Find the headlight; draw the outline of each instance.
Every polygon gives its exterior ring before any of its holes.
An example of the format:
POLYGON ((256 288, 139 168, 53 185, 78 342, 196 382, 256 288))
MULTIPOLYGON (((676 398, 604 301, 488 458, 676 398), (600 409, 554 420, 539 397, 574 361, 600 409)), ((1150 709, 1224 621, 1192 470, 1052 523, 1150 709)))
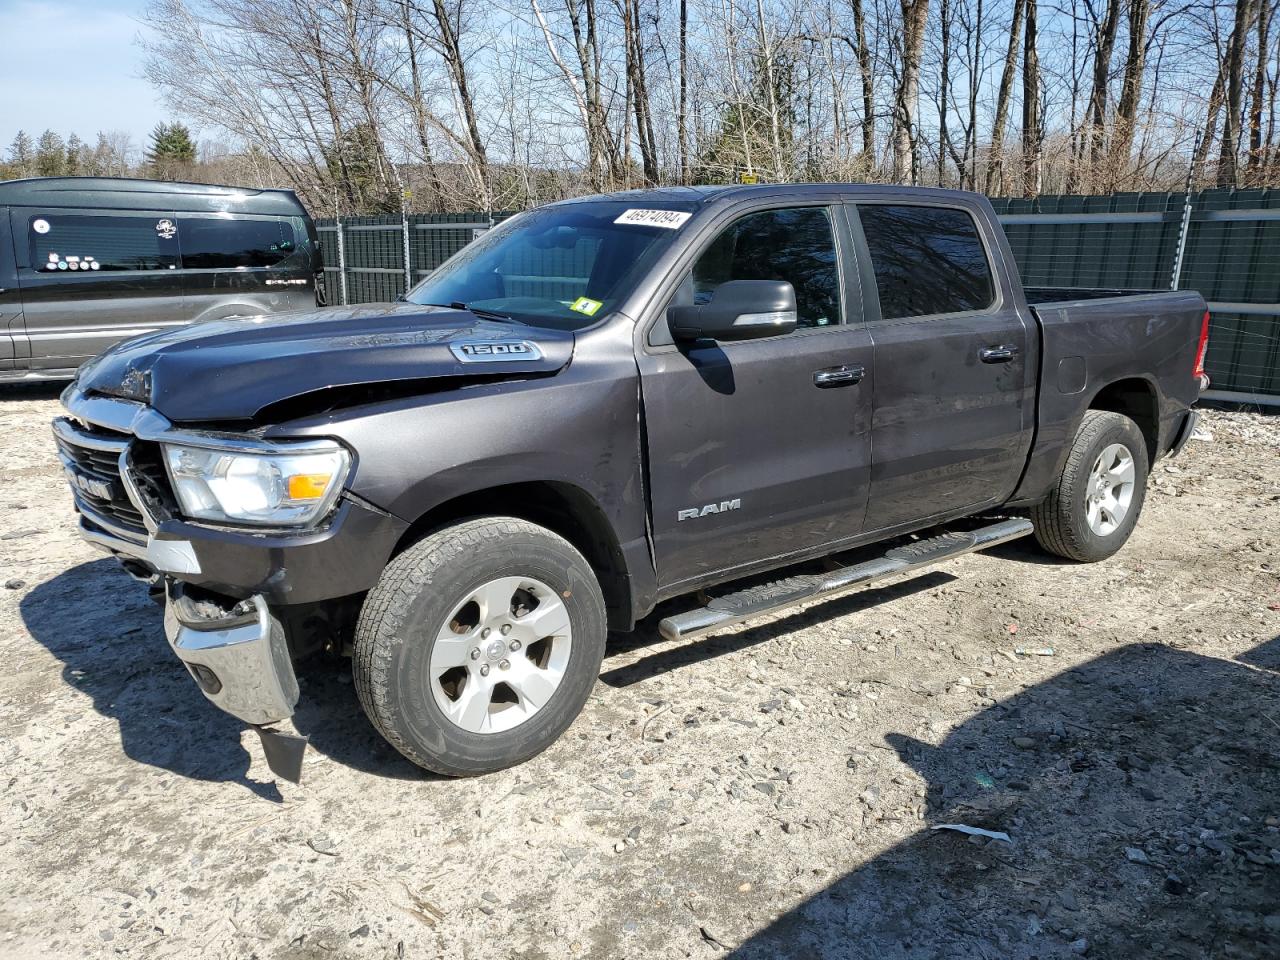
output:
POLYGON ((349 452, 334 441, 307 441, 292 451, 287 443, 278 444, 278 450, 245 451, 164 443, 165 462, 182 512, 189 518, 273 526, 301 526, 319 519, 331 508, 343 485, 350 462, 349 452))

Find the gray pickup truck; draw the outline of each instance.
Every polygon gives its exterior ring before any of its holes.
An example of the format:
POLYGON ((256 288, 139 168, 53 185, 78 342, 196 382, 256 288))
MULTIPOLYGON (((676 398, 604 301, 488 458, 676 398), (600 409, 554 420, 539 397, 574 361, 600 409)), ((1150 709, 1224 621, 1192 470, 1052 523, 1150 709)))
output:
POLYGON ((168 641, 212 703, 260 729, 273 770, 296 778, 302 747, 290 732, 268 726, 291 717, 299 696, 293 661, 318 651, 351 655, 358 698, 377 729, 412 762, 447 775, 479 774, 523 761, 550 745, 579 714, 598 675, 608 631, 629 631, 661 601, 673 600, 659 630, 669 639, 694 637, 788 607, 903 576, 940 561, 1032 533, 1046 551, 1077 561, 1101 561, 1123 546, 1139 517, 1150 464, 1182 448, 1194 426, 1207 334, 1206 303, 1193 292, 1024 291, 992 207, 976 194, 890 187, 811 185, 663 189, 581 198, 519 214, 456 255, 398 303, 210 323, 129 340, 86 365, 62 398, 68 414, 53 424, 85 539, 111 552, 164 599, 168 641))

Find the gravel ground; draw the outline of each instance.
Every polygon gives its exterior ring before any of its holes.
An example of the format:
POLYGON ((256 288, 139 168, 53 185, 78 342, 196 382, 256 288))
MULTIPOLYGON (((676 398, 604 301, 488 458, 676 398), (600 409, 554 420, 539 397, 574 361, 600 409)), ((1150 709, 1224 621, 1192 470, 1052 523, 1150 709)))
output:
POLYGON ((1280 944, 1280 419, 1209 411, 1207 439, 1157 468, 1145 514, 1130 545, 1114 560, 1086 567, 1048 560, 1025 541, 965 559, 911 582, 826 603, 681 647, 659 640, 654 619, 613 641, 600 683, 578 722, 552 750, 516 769, 463 782, 429 778, 382 744, 360 712, 344 665, 323 661, 305 667, 297 728, 312 738, 301 787, 271 779, 253 734, 206 703, 164 643, 158 610, 113 561, 79 541, 47 429, 56 391, 12 388, 0 393, 0 697, 0 754, 6 779, 0 811, 0 957, 508 958, 625 957, 1277 957, 1280 944), (1009 842, 931 828, 956 823, 1008 833, 1009 842))

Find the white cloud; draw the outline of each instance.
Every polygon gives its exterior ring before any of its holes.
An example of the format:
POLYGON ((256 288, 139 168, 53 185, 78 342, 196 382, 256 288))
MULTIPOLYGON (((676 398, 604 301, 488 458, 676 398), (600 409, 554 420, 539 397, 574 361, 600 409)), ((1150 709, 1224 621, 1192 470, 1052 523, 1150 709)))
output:
POLYGON ((145 0, 63 0, 59 2, 36 2, 32 0, 0 0, 0 34, 5 52, 0 58, 0 150, 7 147, 16 131, 22 128, 34 137, 48 127, 66 136, 74 131, 91 144, 99 130, 126 130, 139 145, 155 124, 167 116, 152 86, 142 76, 142 52, 133 41, 144 30, 139 20, 145 0))

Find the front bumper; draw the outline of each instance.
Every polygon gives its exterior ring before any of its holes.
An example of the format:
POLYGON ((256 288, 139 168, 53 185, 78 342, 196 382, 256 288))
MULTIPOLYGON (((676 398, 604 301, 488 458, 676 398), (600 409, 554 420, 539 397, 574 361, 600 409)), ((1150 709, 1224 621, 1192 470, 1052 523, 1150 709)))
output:
POLYGON ((365 592, 375 584, 408 524, 358 498, 344 493, 330 517, 315 528, 272 530, 193 523, 181 518, 137 459, 140 450, 169 437, 172 425, 155 411, 137 402, 82 395, 74 384, 63 395, 64 405, 76 420, 55 420, 54 431, 80 517, 79 530, 85 540, 128 561, 132 573, 139 565, 159 576, 176 578, 237 599, 260 596, 273 606, 313 603, 365 592))
POLYGON ((184 592, 181 585, 170 581, 167 586, 164 622, 166 636, 175 654, 182 660, 206 697, 221 709, 250 724, 259 725, 285 720, 293 714, 300 693, 282 624, 272 615, 265 599, 258 595, 226 609, 208 602, 193 602, 184 592))

